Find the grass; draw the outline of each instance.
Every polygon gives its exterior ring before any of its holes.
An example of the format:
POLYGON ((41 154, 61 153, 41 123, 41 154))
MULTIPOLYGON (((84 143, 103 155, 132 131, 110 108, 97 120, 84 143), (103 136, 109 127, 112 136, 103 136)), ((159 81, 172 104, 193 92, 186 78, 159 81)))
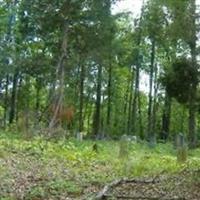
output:
POLYGON ((13 137, 10 135, 1 134, 0 137, 0 199, 41 199, 54 197, 59 199, 71 196, 73 200, 85 195, 93 195, 100 187, 108 182, 121 177, 130 177, 153 176, 163 173, 169 174, 179 172, 185 168, 192 169, 200 168, 200 161, 199 157, 200 149, 187 152, 189 156, 187 162, 183 164, 177 163, 176 152, 171 144, 158 144, 154 149, 150 148, 144 143, 128 143, 127 148, 126 155, 119 156, 120 143, 116 141, 97 141, 98 153, 94 152, 92 148, 95 141, 87 141, 79 142, 74 139, 52 141, 48 141, 41 137, 36 137, 30 140, 26 140, 19 137, 13 137))

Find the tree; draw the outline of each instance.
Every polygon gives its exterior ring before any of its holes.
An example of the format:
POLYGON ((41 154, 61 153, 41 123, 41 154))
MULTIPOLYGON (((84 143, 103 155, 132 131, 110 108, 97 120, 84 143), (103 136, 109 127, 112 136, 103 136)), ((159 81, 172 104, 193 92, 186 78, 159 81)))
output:
MULTIPOLYGON (((154 108, 153 101, 153 88, 156 82, 155 76, 155 72, 156 66, 155 68, 156 52, 156 47, 159 43, 162 37, 163 29, 164 15, 163 11, 162 6, 158 1, 150 1, 147 3, 146 10, 144 13, 144 20, 145 20, 144 24, 146 31, 146 35, 149 41, 150 45, 150 55, 149 74, 149 93, 148 98, 149 96, 148 111, 148 118, 147 133, 147 137, 150 142, 150 143, 154 144, 155 142, 156 137, 154 132, 153 127, 155 127, 155 119, 153 111, 153 106, 154 108)), ((154 99, 156 98, 155 96, 154 99)))
MULTIPOLYGON (((197 53, 196 50, 196 43, 197 39, 196 34, 197 34, 196 11, 196 4, 195 0, 189 1, 186 0, 181 2, 180 1, 174 2, 176 1, 169 1, 164 5, 167 5, 169 9, 172 14, 172 21, 173 21, 170 26, 171 28, 171 37, 180 43, 185 46, 185 49, 189 49, 191 57, 192 68, 198 68, 196 60, 197 53), (189 31, 185 31, 187 28, 189 31)), ((189 98, 189 104, 188 133, 189 142, 191 147, 194 147, 196 142, 196 129, 195 131, 196 123, 196 105, 195 105, 197 89, 197 84, 198 83, 194 82, 191 87, 189 91, 190 91, 189 98)), ((181 53, 186 55, 183 56, 189 55, 188 54, 188 52, 187 52, 182 49, 181 48, 181 53)))

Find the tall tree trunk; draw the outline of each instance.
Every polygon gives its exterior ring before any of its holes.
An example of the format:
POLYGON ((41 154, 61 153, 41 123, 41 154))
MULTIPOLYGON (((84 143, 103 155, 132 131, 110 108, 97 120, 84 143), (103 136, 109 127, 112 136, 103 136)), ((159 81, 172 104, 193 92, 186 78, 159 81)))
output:
MULTIPOLYGON (((15 40, 14 33, 14 28, 16 16, 16 6, 18 2, 19 1, 15 0, 11 2, 8 5, 10 13, 9 19, 8 19, 7 36, 6 40, 9 45, 14 45, 14 38, 15 40)), ((11 124, 14 120, 15 116, 16 102, 16 95, 18 74, 16 70, 13 76, 12 85, 12 91, 10 104, 11 104, 9 116, 9 123, 11 124)), ((8 60, 10 57, 9 55, 8 60)))
POLYGON ((130 92, 129 98, 128 111, 127 127, 127 134, 129 135, 131 133, 131 129, 132 115, 132 106, 133 96, 133 92, 134 76, 134 69, 135 68, 131 67, 131 79, 129 88, 130 92))
MULTIPOLYGON (((191 85, 190 93, 189 106, 189 125, 188 130, 189 128, 189 135, 188 133, 189 139, 189 145, 192 149, 193 148, 196 146, 196 139, 197 141, 196 134, 196 99, 197 87, 196 83, 195 83, 191 85)), ((191 0, 190 4, 191 8, 191 34, 192 32, 191 37, 189 42, 191 54, 192 60, 192 67, 197 68, 197 64, 196 57, 197 54, 196 49, 196 4, 195 0, 191 0)))
POLYGON ((150 67, 149 84, 149 95, 148 112, 148 136, 147 140, 148 139, 150 143, 154 143, 155 138, 154 138, 155 136, 153 132, 152 121, 152 112, 153 114, 152 110, 153 100, 152 96, 153 88, 153 83, 154 67, 155 51, 155 40, 154 37, 151 41, 151 60, 150 67))
POLYGON ((22 95, 21 94, 22 82, 22 78, 23 80, 22 76, 19 75, 18 79, 17 90, 16 99, 18 100, 16 104, 16 115, 15 118, 17 123, 19 119, 19 113, 21 104, 20 106, 20 98, 22 95))
POLYGON ((15 72, 13 76, 12 87, 11 99, 10 106, 9 122, 11 124, 12 124, 15 118, 16 104, 16 94, 17 90, 18 76, 18 72, 15 72))
POLYGON ((4 101, 4 128, 6 128, 7 122, 8 107, 8 92, 9 80, 9 76, 7 73, 6 78, 5 92, 4 101))
POLYGON ((106 121, 107 127, 107 131, 111 132, 110 131, 112 130, 110 130, 111 114, 112 107, 111 103, 111 99, 112 85, 112 71, 111 58, 109 58, 109 63, 110 61, 109 65, 108 74, 108 84, 107 88, 108 92, 108 96, 107 111, 107 117, 106 121))
POLYGON ((126 122, 128 114, 127 112, 129 99, 129 90, 131 81, 132 81, 130 77, 127 82, 127 87, 124 98, 124 106, 123 111, 125 112, 123 112, 125 120, 124 121, 124 126, 123 124, 124 130, 122 131, 127 132, 128 128, 127 127, 127 120, 126 122))
POLYGON ((29 75, 26 75, 25 80, 26 92, 27 92, 26 94, 24 108, 24 114, 23 112, 24 117, 25 127, 24 126, 25 130, 24 129, 26 136, 32 136, 28 134, 32 133, 29 131, 31 118, 30 105, 30 94, 31 84, 31 80, 29 75))
POLYGON ((184 106, 183 105, 182 111, 180 115, 181 118, 180 123, 180 133, 184 133, 185 132, 184 127, 185 127, 184 124, 185 126, 185 121, 186 111, 184 106))
POLYGON ((196 138, 197 140, 196 135, 196 104, 195 106, 196 100, 196 86, 193 85, 190 92, 189 109, 189 135, 188 133, 189 141, 189 145, 192 149, 193 148, 196 146, 196 138))
POLYGON ((139 135, 142 140, 145 139, 144 132, 144 127, 142 117, 142 113, 141 106, 142 108, 141 101, 141 96, 139 92, 138 97, 138 113, 139 117, 138 115, 139 119, 139 135))
MULTIPOLYGON (((16 8, 18 1, 19 0, 15 0, 11 2, 10 3, 9 8, 10 10, 10 14, 8 22, 7 37, 7 41, 9 44, 10 45, 15 45, 14 42, 15 42, 14 29, 16 18, 16 13, 17 9, 16 8)), ((10 124, 13 123, 14 119, 15 119, 16 101, 17 84, 18 80, 18 72, 16 68, 13 76, 12 89, 12 90, 10 106, 9 121, 10 124)), ((14 60, 15 62, 15 59, 11 60, 13 61, 14 60)))
MULTIPOLYGON (((37 114, 40 109, 40 99, 41 101, 40 96, 41 88, 42 87, 38 86, 36 88, 36 96, 35 109, 37 114)), ((38 118, 38 115, 37 116, 38 118)))
POLYGON ((136 134, 136 123, 138 116, 137 117, 138 112, 138 108, 139 92, 139 83, 140 67, 140 61, 138 61, 136 65, 135 77, 135 81, 134 96, 133 100, 132 113, 132 132, 135 136, 136 134))
MULTIPOLYGON (((140 94, 139 90, 140 80, 140 71, 142 59, 142 56, 140 54, 140 46, 142 34, 141 24, 144 11, 144 0, 142 3, 142 8, 139 22, 138 27, 137 44, 137 48, 138 48, 137 52, 136 63, 135 80, 134 95, 133 101, 132 114, 132 132, 135 136, 136 134, 136 124, 138 117, 140 102, 139 96, 140 94)), ((140 120, 139 118, 139 122, 140 124, 140 120)))
POLYGON ((35 123, 35 126, 37 126, 40 121, 41 117, 40 115, 40 111, 41 97, 40 99, 41 95, 41 88, 42 90, 41 82, 40 78, 37 78, 36 80, 36 84, 35 88, 36 90, 35 105, 35 121, 34 119, 35 123))
POLYGON ((98 66, 97 85, 96 98, 95 109, 93 123, 93 134, 94 136, 98 136, 100 133, 100 127, 101 129, 100 125, 101 107, 101 92, 102 76, 102 64, 99 64, 98 66))
POLYGON ((55 107, 53 115, 49 124, 49 129, 52 130, 52 129, 57 123, 61 121, 62 120, 58 119, 58 115, 61 110, 63 105, 64 91, 64 82, 65 74, 64 63, 67 58, 67 47, 68 29, 68 25, 66 21, 65 22, 63 32, 63 36, 61 50, 61 55, 59 59, 56 71, 56 80, 59 80, 58 100, 55 103, 55 107))
POLYGON ((155 64, 154 77, 154 91, 153 104, 152 119, 152 129, 153 133, 156 133, 156 118, 157 104, 157 100, 158 84, 157 77, 158 73, 158 69, 156 65, 155 64))
POLYGON ((55 103, 55 108, 52 119, 51 120, 49 125, 50 131, 56 124, 61 123, 61 119, 58 119, 59 115, 59 113, 62 109, 63 104, 64 92, 64 78, 65 72, 63 64, 64 60, 63 62, 64 57, 62 58, 61 58, 60 62, 59 66, 60 64, 60 76, 58 77, 60 77, 59 81, 60 79, 58 94, 58 99, 55 103))
POLYGON ((163 111, 162 118, 162 124, 161 135, 161 139, 165 140, 166 141, 168 139, 170 130, 170 126, 171 110, 171 99, 166 90, 165 92, 165 99, 163 111))
MULTIPOLYGON (((192 149, 193 148, 196 146, 196 138, 197 140, 196 135, 196 108, 197 110, 195 103, 196 105, 196 95, 197 89, 195 84, 192 84, 190 91, 189 106, 189 135, 188 133, 189 141, 189 145, 192 149)), ((192 62, 193 66, 196 66, 196 53, 192 52, 192 62), (195 55, 195 59, 194 57, 195 55)))
POLYGON ((84 88, 85 72, 85 68, 84 64, 81 64, 80 79, 80 92, 79 96, 80 100, 79 98, 80 103, 79 108, 79 132, 82 132, 83 130, 83 112, 84 98, 83 100, 84 96, 84 88))
POLYGON ((87 117, 87 134, 92 134, 90 133, 94 130, 91 130, 91 124, 92 116, 93 112, 92 114, 93 108, 93 106, 89 106, 91 105, 87 103, 86 105, 85 112, 87 111, 87 116, 84 117, 87 117))

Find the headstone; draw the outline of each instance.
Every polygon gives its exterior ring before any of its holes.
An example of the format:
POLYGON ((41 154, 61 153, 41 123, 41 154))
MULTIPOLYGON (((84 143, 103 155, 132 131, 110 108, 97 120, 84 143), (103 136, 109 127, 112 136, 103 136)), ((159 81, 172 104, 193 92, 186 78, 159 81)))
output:
POLYGON ((120 159, 124 159, 128 158, 128 156, 129 144, 131 140, 130 139, 127 135, 122 135, 122 136, 119 143, 119 157, 120 159))
POLYGON ((177 136, 177 147, 183 147, 185 143, 184 135, 181 133, 180 132, 177 136))
POLYGON ((126 135, 122 135, 120 140, 123 140, 129 142, 137 142, 137 136, 133 135, 128 135, 124 134, 126 135))
POLYGON ((137 136, 133 135, 131 137, 130 135, 131 142, 137 142, 138 139, 137 136))
POLYGON ((83 139, 83 132, 77 132, 77 133, 76 137, 78 141, 82 141, 83 139))
POLYGON ((177 146, 177 160, 179 163, 183 163, 186 162, 187 158, 187 146, 186 144, 184 135, 181 133, 180 132, 177 136, 176 142, 177 146))
POLYGON ((149 139, 149 143, 148 144, 150 148, 155 148, 156 144, 156 139, 155 135, 152 135, 149 139))

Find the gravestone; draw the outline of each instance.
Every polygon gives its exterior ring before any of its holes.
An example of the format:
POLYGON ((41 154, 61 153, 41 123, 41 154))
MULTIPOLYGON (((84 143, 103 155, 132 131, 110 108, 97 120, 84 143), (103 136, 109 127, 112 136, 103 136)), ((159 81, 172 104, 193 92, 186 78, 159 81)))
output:
POLYGON ((77 132, 76 137, 77 140, 79 141, 83 141, 83 132, 77 132))
POLYGON ((179 133, 176 138, 177 152, 177 161, 180 163, 182 163, 186 162, 187 158, 187 146, 186 144, 184 135, 181 133, 179 133))
POLYGON ((128 154, 129 146, 131 140, 130 139, 127 135, 122 135, 122 136, 119 143, 119 158, 122 159, 126 159, 128 158, 128 154))

